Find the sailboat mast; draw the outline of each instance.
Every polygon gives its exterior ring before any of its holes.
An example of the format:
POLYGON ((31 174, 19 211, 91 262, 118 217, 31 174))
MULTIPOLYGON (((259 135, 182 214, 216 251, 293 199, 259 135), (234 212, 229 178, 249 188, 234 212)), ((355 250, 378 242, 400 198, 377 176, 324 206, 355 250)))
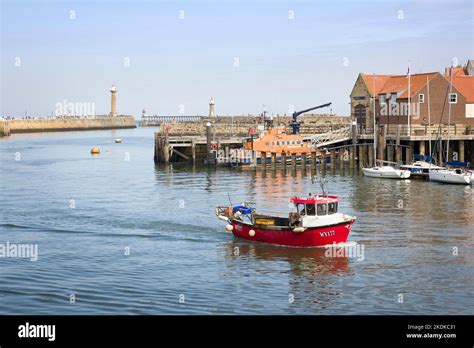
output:
POLYGON ((373 103, 373 120, 374 146, 374 165, 377 166, 377 150, 376 131, 376 96, 375 81, 376 77, 374 72, 373 81, 373 92, 374 96, 373 103))
POLYGON ((450 130, 451 110, 451 103, 452 85, 453 65, 453 63, 450 70, 450 85, 448 99, 448 132, 447 136, 446 155, 446 162, 449 162, 449 148, 450 130))
POLYGON ((408 136, 411 136, 411 94, 411 81, 410 64, 410 60, 408 63, 408 136))
POLYGON ((428 119, 429 125, 428 123, 429 141, 429 146, 430 160, 430 164, 431 162, 432 153, 431 134, 431 122, 430 103, 430 96, 429 81, 428 74, 427 76, 427 89, 428 115, 428 119))

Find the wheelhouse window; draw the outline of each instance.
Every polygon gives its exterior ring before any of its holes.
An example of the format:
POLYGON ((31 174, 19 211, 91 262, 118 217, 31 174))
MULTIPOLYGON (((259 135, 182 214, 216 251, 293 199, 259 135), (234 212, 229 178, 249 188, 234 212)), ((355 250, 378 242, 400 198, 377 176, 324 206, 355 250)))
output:
POLYGON ((457 94, 455 93, 451 93, 449 96, 449 101, 452 105, 453 104, 457 103, 457 94))
POLYGON ((306 215, 310 216, 314 216, 316 215, 315 206, 314 204, 307 204, 306 207, 306 215))
POLYGON ((329 203, 328 206, 328 212, 329 216, 331 214, 335 214, 337 211, 337 202, 332 202, 334 203, 329 203))
POLYGON ((317 215, 319 216, 323 215, 327 215, 327 204, 318 204, 317 207, 317 215))
POLYGON ((300 215, 306 215, 305 205, 303 204, 297 204, 297 211, 298 211, 300 215))
POLYGON ((424 94, 419 94, 418 99, 419 103, 424 103, 424 94))

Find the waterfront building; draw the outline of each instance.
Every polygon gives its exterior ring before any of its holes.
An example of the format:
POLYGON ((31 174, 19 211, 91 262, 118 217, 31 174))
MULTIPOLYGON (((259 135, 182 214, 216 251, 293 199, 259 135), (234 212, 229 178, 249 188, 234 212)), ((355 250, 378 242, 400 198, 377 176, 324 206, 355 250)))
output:
POLYGON ((411 161, 411 154, 420 155, 437 154, 439 162, 443 162, 443 155, 446 151, 448 131, 450 136, 449 153, 456 153, 459 161, 474 161, 474 76, 472 72, 473 61, 469 60, 465 66, 446 68, 444 74, 437 72, 406 75, 379 75, 359 73, 351 93, 351 116, 358 123, 359 139, 373 141, 374 119, 377 127, 377 141, 381 141, 380 156, 384 159, 393 160, 393 146, 387 152, 387 145, 406 145, 411 148, 404 159, 405 163, 411 161), (435 140, 437 149, 433 149, 435 140))

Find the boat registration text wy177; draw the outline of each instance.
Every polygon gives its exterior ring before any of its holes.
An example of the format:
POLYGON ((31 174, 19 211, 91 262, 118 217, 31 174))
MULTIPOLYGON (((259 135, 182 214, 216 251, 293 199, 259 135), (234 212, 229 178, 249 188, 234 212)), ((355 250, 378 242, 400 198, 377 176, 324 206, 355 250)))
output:
POLYGON ((337 233, 333 230, 329 231, 323 232, 320 232, 320 236, 322 237, 326 237, 335 236, 336 234, 337 233))

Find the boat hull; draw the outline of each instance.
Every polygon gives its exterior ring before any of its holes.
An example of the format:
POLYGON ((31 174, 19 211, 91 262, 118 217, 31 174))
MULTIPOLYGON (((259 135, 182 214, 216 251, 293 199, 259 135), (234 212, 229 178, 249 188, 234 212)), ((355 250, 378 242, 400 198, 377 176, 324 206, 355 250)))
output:
POLYGON ((236 236, 248 240, 256 242, 278 245, 296 247, 316 247, 336 243, 346 243, 352 226, 355 221, 355 217, 353 219, 329 226, 311 228, 307 228, 301 232, 294 232, 292 228, 277 229, 267 228, 247 224, 234 220, 232 222, 232 233, 236 236))
POLYGON ((410 176, 410 171, 406 170, 402 170, 394 169, 389 171, 387 170, 383 170, 371 168, 362 168, 364 175, 368 177, 378 178, 397 179, 408 179, 410 176))
POLYGON ((455 184, 468 185, 470 184, 472 180, 472 176, 465 175, 453 173, 453 172, 445 170, 430 170, 429 175, 429 177, 430 181, 441 182, 439 183, 455 184))

